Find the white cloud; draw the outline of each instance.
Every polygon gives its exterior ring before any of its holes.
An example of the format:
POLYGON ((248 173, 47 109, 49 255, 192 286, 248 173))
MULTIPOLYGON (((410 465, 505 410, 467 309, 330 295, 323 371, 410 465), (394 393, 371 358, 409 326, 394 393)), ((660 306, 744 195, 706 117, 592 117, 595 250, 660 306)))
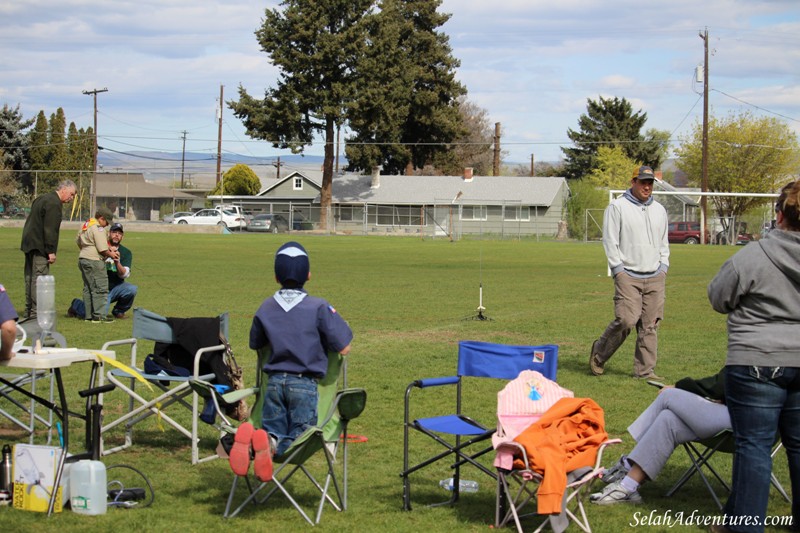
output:
MULTIPOLYGON (((495 3, 475 0, 444 0, 441 11, 453 14, 444 29, 461 64, 457 77, 469 88, 469 99, 487 110, 492 121, 501 121, 511 159, 526 161, 534 151, 539 159, 557 159, 568 128, 575 128, 588 99, 599 95, 624 97, 648 113, 648 128, 687 130, 702 110, 692 82, 693 68, 703 60, 703 44, 697 33, 708 25, 712 53, 709 61, 712 87, 754 105, 793 118, 800 118, 800 86, 796 67, 800 62, 800 6, 794 1, 709 0, 699 3, 694 0, 546 0, 503 0, 495 3)), ((109 91, 98 96, 101 134, 118 141, 125 139, 164 150, 179 149, 179 131, 190 129, 196 138, 209 139, 208 149, 215 148, 214 108, 221 84, 225 86, 225 99, 234 99, 240 82, 254 96, 275 85, 278 73, 260 49, 254 35, 267 9, 280 5, 274 0, 144 0, 140 1, 32 0, 0 3, 0 100, 13 106, 20 102, 24 117, 64 107, 68 120, 90 124, 91 100, 80 91, 108 86, 109 91)), ((224 142, 265 153, 275 153, 263 141, 248 141, 238 120, 226 108, 224 142)), ((721 112, 746 105, 712 91, 713 108, 721 112)), ((312 148, 308 153, 321 154, 322 145, 312 148)))

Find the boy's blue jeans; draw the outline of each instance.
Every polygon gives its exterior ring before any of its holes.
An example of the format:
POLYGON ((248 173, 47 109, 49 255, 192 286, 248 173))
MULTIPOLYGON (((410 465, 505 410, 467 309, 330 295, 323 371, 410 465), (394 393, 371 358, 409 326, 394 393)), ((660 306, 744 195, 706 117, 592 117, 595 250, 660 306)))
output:
POLYGON ((278 443, 277 450, 272 452, 276 455, 282 455, 293 441, 310 426, 316 425, 318 396, 317 379, 285 373, 271 373, 268 378, 262 413, 262 426, 268 433, 276 438, 278 443))
POLYGON ((792 513, 796 524, 800 514, 800 409, 800 367, 786 367, 728 366, 726 370, 725 393, 735 438, 735 451, 733 465, 732 491, 724 510, 728 520, 746 521, 749 517, 755 524, 729 522, 728 529, 739 532, 762 532, 768 503, 772 465, 771 452, 778 430, 787 455, 792 486, 792 513))

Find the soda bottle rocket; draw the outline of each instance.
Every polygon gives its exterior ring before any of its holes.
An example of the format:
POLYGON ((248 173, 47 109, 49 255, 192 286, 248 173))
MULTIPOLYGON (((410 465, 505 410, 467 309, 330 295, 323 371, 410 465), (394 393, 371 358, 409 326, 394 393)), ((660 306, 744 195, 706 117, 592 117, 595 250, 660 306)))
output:
POLYGON ((54 331, 56 318, 55 297, 55 278, 51 275, 37 277, 36 288, 37 300, 36 305, 37 321, 42 331, 50 332, 54 331))

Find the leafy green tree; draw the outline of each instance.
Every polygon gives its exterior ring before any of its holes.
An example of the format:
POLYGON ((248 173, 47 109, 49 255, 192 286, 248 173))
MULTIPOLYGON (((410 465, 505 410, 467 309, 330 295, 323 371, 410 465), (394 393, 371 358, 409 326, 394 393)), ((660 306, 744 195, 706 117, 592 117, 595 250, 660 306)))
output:
POLYGON ((18 104, 14 109, 10 107, 5 103, 0 111, 0 146, 3 150, 2 161, 4 168, 14 174, 14 178, 23 188, 31 189, 31 178, 28 172, 29 164, 27 157, 27 152, 29 144, 29 139, 25 131, 34 123, 34 119, 24 120, 18 104))
POLYGON ((380 11, 367 19, 369 39, 358 66, 361 89, 348 114, 350 129, 355 133, 348 138, 346 152, 352 169, 370 170, 372 166, 380 164, 386 174, 410 173, 431 164, 440 167, 463 166, 458 161, 459 155, 451 143, 467 135, 458 98, 466 94, 466 90, 455 78, 455 72, 460 63, 452 54, 448 36, 438 30, 451 16, 437 12, 442 0, 381 0, 380 11))
POLYGON ((664 145, 664 141, 669 138, 669 133, 650 129, 644 137, 640 132, 647 119, 647 114, 640 110, 634 113, 630 103, 624 98, 617 97, 606 99, 600 96, 598 101, 587 99, 587 112, 579 118, 579 131, 568 129, 567 133, 575 146, 561 149, 565 155, 565 174, 568 179, 580 178, 589 174, 597 165, 597 154, 600 146, 620 146, 628 157, 656 169, 660 167, 669 147, 664 145))
POLYGON ((624 189, 629 186, 634 170, 642 164, 630 158, 629 158, 621 147, 617 146, 612 147, 608 146, 599 147, 596 159, 596 165, 584 179, 588 181, 592 186, 609 189, 624 189))
POLYGON ((608 203, 607 192, 594 186, 587 179, 569 180, 570 197, 567 203, 567 210, 566 214, 569 234, 572 238, 579 239, 598 239, 602 237, 602 219, 603 211, 608 203))
POLYGON ((295 153, 300 153, 311 144, 315 133, 321 133, 324 140, 324 154, 320 222, 323 228, 327 226, 327 217, 331 199, 336 126, 343 123, 348 106, 355 100, 358 87, 357 64, 365 45, 365 17, 372 7, 373 0, 283 0, 280 9, 266 9, 262 25, 256 32, 258 42, 280 72, 276 87, 267 89, 263 99, 251 97, 243 86, 239 86, 239 100, 228 102, 235 115, 241 119, 250 137, 268 140, 277 148, 289 148, 295 153))
POLYGON ((260 191, 261 185, 260 180, 253 170, 247 164, 236 164, 223 174, 223 178, 220 183, 216 185, 210 194, 215 195, 223 194, 226 195, 232 195, 251 196, 256 194, 260 191), (224 191, 221 191, 224 183, 224 191))
MULTIPOLYGON (((748 112, 730 114, 722 119, 711 115, 708 122, 708 190, 716 192, 743 192, 760 193, 775 192, 796 173, 800 159, 800 150, 796 134, 783 122, 771 117, 757 117, 748 112)), ((690 134, 682 137, 680 146, 676 150, 678 167, 686 173, 691 184, 699 185, 702 177, 702 124, 697 123, 690 134)), ((749 209, 763 203, 763 198, 744 197, 711 197, 718 214, 725 220, 730 217, 737 221, 749 209)))

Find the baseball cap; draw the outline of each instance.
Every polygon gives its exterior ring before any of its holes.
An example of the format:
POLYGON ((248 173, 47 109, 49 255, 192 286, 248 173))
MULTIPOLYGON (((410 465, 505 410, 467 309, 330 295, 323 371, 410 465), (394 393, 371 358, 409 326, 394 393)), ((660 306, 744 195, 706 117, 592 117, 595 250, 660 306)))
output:
POLYGON ((298 286, 302 286, 307 281, 310 270, 310 263, 308 255, 303 246, 297 242, 293 241, 289 241, 281 246, 277 251, 275 257, 275 275, 279 282, 283 285, 290 280, 296 282, 298 286))
POLYGON ((655 176, 653 171, 651 167, 647 166, 642 166, 637 169, 633 177, 642 180, 654 180, 655 176))
POLYGON ((124 233, 123 227, 121 223, 117 222, 110 226, 109 231, 120 231, 118 232, 124 233))
POLYGON ((96 213, 96 217, 103 217, 106 221, 111 222, 113 219, 113 214, 108 208, 104 207, 98 207, 96 213))

